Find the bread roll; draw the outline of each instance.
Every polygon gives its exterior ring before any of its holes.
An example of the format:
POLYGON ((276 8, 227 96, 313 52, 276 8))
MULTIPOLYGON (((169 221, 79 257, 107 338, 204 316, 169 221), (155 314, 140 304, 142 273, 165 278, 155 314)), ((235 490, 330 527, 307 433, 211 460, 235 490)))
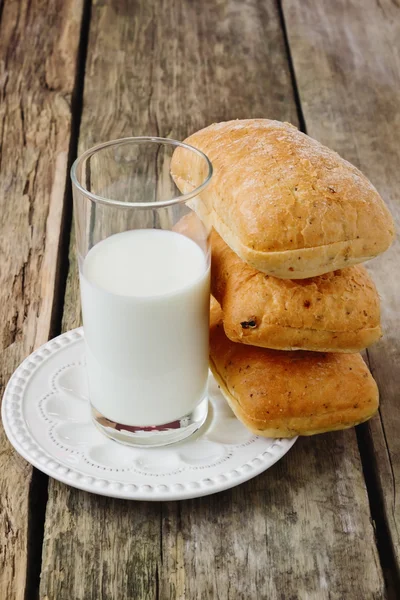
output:
MULTIPOLYGON (((369 260, 387 249, 394 238, 394 224, 388 209, 374 187, 360 171, 337 154, 288 124, 264 119, 249 119, 214 124, 190 136, 185 142, 205 152, 213 163, 214 171, 212 182, 193 206, 204 220, 208 219, 227 244, 245 261, 258 270, 279 278, 300 279, 316 276, 369 260)), ((178 187, 184 192, 191 191, 204 180, 199 159, 191 153, 178 148, 172 157, 171 172, 178 187)))
POLYGON ((214 230, 211 235, 212 259, 211 291, 223 309, 223 324, 226 335, 232 341, 269 348, 284 350, 307 350, 331 352, 357 352, 373 343, 381 336, 379 295, 365 268, 359 265, 309 279, 297 280, 282 280, 257 271, 239 258, 214 230))
POLYGON ((345 354, 302 352, 288 352, 264 349, 231 342, 226 336, 222 326, 220 309, 215 301, 211 311, 210 350, 210 367, 224 395, 236 416, 255 434, 267 437, 293 437, 299 435, 310 435, 352 427, 372 417, 378 409, 378 392, 376 384, 359 354, 345 354))

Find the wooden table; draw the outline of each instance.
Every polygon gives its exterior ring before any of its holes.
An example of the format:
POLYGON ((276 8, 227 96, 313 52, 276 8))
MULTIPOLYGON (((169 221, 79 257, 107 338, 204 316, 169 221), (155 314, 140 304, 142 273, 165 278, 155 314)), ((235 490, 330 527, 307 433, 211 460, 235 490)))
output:
MULTIPOLYGON (((155 134, 179 139, 212 122, 236 118, 261 117, 290 121, 359 166, 373 181, 396 216, 400 217, 400 4, 395 0, 27 0, 0 0, 0 137, 2 145, 0 163, 0 391, 20 361, 49 338, 80 323, 78 285, 71 222, 71 191, 68 168, 76 154, 100 141, 131 135, 155 134)), ((120 502, 82 492, 43 476, 15 453, 0 429, 0 598, 4 600, 195 599, 295 600, 400 598, 400 509, 398 492, 400 481, 400 336, 397 295, 400 291, 399 246, 396 242, 388 253, 368 264, 381 294, 385 338, 369 350, 366 357, 381 392, 381 411, 370 423, 351 430, 300 440, 285 458, 265 474, 233 490, 196 500, 166 503, 120 502)))

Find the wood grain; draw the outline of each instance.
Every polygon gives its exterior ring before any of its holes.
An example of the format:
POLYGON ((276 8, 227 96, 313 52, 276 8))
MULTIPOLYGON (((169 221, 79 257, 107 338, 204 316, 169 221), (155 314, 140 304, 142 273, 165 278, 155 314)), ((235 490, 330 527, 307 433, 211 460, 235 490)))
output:
MULTIPOLYGON (((362 2, 340 0, 336 2, 308 0, 300 4, 293 0, 284 0, 283 7, 298 86, 308 133, 320 141, 336 150, 357 166, 369 177, 388 204, 400 230, 399 180, 400 146, 400 106, 399 99, 400 77, 400 58, 398 50, 400 35, 400 5, 390 0, 366 0, 362 2)), ((398 238, 389 251, 367 265, 376 283, 381 297, 384 337, 380 342, 368 350, 369 363, 380 390, 381 400, 380 416, 367 425, 378 469, 377 474, 392 544, 396 555, 397 565, 400 570, 400 498, 398 491, 400 484, 400 413, 398 406, 400 383, 400 334, 399 301, 400 286, 398 277, 400 246, 398 238)))
MULTIPOLYGON (((300 441, 288 456, 264 475, 236 489, 203 499, 158 505, 100 499, 51 481, 45 527, 41 597, 46 600, 114 598, 116 592, 122 598, 238 599, 261 598, 306 600, 384 598, 384 589, 355 434, 351 431, 300 441)), ((211 0, 117 1, 107 3, 100 0, 93 2, 80 143, 80 151, 101 140, 148 133, 181 138, 213 121, 247 117, 266 117, 297 122, 296 110, 278 12, 274 1, 211 0)), ((77 276, 72 263, 65 305, 64 328, 71 328, 79 324, 77 276)))
POLYGON ((72 488, 53 482, 51 486, 47 511, 55 531, 46 530, 44 561, 42 575, 41 597, 47 600, 72 599, 107 599, 131 598, 149 600, 156 598, 157 572, 160 543, 160 509, 157 503, 142 503, 124 502, 77 491, 72 488))
MULTIPOLYGON (((83 2, 79 0, 23 0, 16 2, 5 0, 1 5, 0 40, 0 138, 1 142, 0 171, 0 396, 14 368, 34 349, 49 338, 56 289, 58 244, 62 219, 71 126, 71 99, 74 89, 83 2)), ((0 597, 6 599, 23 598, 27 588, 28 530, 32 524, 29 515, 29 494, 32 472, 30 465, 17 455, 9 444, 1 426, 0 436, 0 597)))
POLYGON ((163 505, 163 558, 161 598, 217 598, 222 600, 255 598, 270 599, 293 598, 303 600, 384 598, 377 553, 361 550, 366 535, 366 544, 373 544, 373 539, 368 532, 371 528, 369 521, 368 506, 361 506, 360 499, 364 494, 358 473, 354 467, 358 462, 358 452, 346 431, 299 440, 292 452, 270 470, 253 480, 230 491, 213 496, 180 503, 167 503, 163 505), (352 469, 346 468, 346 462, 354 465, 352 469), (360 514, 354 510, 357 505, 360 514))

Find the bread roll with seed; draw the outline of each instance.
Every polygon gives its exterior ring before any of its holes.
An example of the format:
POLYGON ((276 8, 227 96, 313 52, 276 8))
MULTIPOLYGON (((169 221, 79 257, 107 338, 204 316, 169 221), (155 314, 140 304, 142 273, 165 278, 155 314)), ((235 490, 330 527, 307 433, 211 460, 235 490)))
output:
MULTIPOLYGON (((184 141, 206 153, 213 163, 214 173, 211 184, 192 205, 204 220, 211 223, 227 244, 245 261, 256 269, 279 278, 300 279, 313 277, 369 260, 387 249, 394 238, 394 224, 388 209, 375 188, 359 170, 336 153, 298 130, 292 124, 264 119, 248 119, 214 124, 190 136, 184 141)), ((179 147, 174 153, 171 164, 171 174, 182 192, 191 191, 205 179, 202 160, 179 147)))
POLYGON ((239 258, 214 230, 211 235, 212 253, 211 291, 223 309, 223 324, 226 335, 233 341, 268 348, 284 350, 305 350, 331 352, 359 352, 381 337, 379 297, 373 282, 364 267, 359 265, 308 279, 298 280, 283 280, 259 272, 239 258))
POLYGON ((228 403, 239 420, 257 435, 275 438, 315 434, 352 427, 372 417, 378 409, 378 388, 360 354, 315 353, 311 352, 288 352, 264 349, 232 342, 226 337, 222 324, 222 311, 215 300, 211 309, 210 340, 210 367, 228 403))

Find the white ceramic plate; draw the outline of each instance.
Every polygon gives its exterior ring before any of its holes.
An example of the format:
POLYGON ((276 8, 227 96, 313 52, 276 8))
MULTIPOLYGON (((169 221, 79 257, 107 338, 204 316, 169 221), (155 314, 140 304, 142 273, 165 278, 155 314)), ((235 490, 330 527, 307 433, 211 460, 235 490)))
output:
POLYGON ((91 421, 84 362, 83 330, 80 328, 66 333, 48 342, 28 357, 13 374, 6 389, 2 404, 2 419, 7 436, 14 447, 27 461, 50 476, 74 487, 102 495, 137 500, 179 500, 207 495, 233 487, 265 471, 281 458, 294 444, 295 440, 261 438, 252 434, 236 419, 222 396, 214 379, 210 376, 210 406, 207 421, 197 433, 187 440, 164 448, 145 449, 128 447, 112 441, 99 432, 91 421))

